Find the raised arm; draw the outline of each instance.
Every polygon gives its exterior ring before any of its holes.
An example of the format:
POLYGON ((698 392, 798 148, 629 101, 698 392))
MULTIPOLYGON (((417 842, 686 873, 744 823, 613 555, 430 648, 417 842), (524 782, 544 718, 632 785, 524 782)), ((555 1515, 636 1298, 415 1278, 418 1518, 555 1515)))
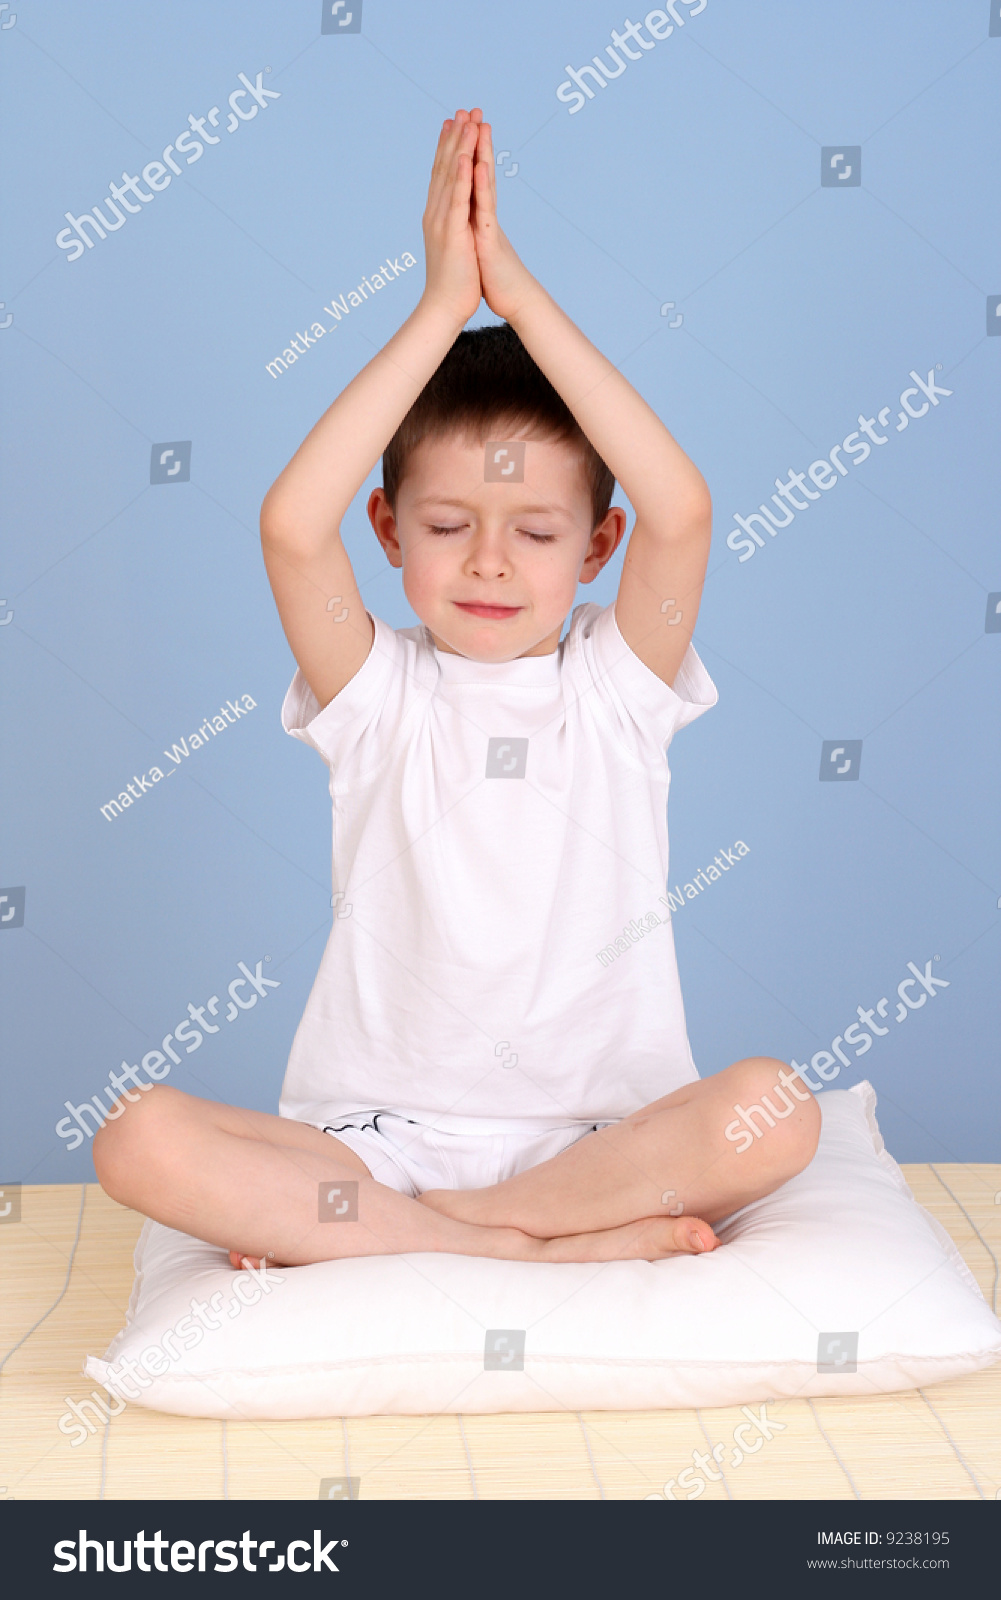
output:
POLYGON ((264 497, 259 521, 264 560, 288 643, 322 709, 356 673, 371 650, 374 632, 339 532, 345 512, 413 402, 481 302, 480 278, 470 223, 470 202, 477 124, 463 113, 443 125, 433 166, 423 221, 427 282, 419 305, 385 347, 357 374, 319 420, 264 497))
POLYGON ((615 609, 619 629, 635 655, 671 686, 689 645, 699 608, 711 536, 711 499, 702 475, 649 406, 609 360, 600 353, 564 313, 523 264, 497 223, 495 170, 489 125, 482 124, 477 150, 474 183, 474 230, 484 295, 490 308, 514 326, 527 350, 560 395, 586 435, 620 483, 636 511, 636 520, 625 554, 615 609))

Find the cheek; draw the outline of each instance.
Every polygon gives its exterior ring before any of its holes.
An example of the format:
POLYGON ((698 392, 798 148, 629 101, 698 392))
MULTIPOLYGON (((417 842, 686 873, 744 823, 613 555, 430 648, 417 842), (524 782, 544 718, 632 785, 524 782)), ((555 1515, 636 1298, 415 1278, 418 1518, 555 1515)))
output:
POLYGON ((420 602, 432 597, 440 586, 448 561, 442 546, 429 537, 423 539, 419 538, 405 548, 403 572, 404 590, 411 602, 420 602))
POLYGON ((562 551, 549 560, 538 564, 535 577, 539 592, 560 603, 572 598, 576 591, 580 563, 575 552, 562 551))

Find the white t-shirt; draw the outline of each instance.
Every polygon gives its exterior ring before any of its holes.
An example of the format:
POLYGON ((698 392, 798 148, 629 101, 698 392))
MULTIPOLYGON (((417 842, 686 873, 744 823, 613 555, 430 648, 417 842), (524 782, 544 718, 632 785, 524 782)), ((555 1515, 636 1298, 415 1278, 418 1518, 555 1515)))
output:
POLYGON ((281 709, 284 730, 316 748, 330 768, 335 906, 330 936, 291 1050, 280 1105, 281 1114, 319 1126, 360 1110, 404 1109, 468 1127, 472 1119, 530 1119, 545 1123, 617 1119, 697 1078, 687 1037, 670 922, 638 935, 635 925, 660 905, 668 872, 666 747, 675 731, 716 703, 716 689, 691 646, 672 689, 646 667, 623 640, 611 606, 579 605, 557 651, 496 665, 438 651, 426 626, 395 631, 376 617, 373 649, 356 675, 323 710, 298 670, 281 709))

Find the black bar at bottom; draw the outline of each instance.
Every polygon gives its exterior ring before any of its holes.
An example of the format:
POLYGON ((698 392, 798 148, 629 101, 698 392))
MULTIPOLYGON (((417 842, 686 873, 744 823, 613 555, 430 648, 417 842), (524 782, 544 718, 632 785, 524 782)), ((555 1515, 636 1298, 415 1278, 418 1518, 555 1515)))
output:
POLYGON ((113 1586, 117 1577, 131 1596, 143 1582, 204 1581, 300 1588, 311 1579, 376 1600, 429 1588, 444 1600, 563 1600, 568 1594, 608 1596, 678 1593, 678 1585, 724 1582, 726 1595, 793 1581, 809 1590, 814 1581, 826 1589, 876 1573, 880 1592, 968 1594, 998 1572, 998 1505, 977 1501, 760 1501, 683 1503, 622 1501, 357 1502, 143 1501, 0 1501, 0 1559, 9 1594, 12 1580, 73 1593, 74 1580, 113 1586))

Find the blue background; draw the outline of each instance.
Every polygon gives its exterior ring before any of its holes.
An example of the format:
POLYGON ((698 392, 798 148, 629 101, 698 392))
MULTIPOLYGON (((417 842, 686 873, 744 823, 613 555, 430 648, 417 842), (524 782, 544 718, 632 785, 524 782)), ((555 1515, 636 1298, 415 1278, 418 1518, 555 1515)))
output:
MULTIPOLYGON (((456 106, 481 105, 495 130, 501 222, 532 271, 653 406, 706 474, 717 528, 696 643, 720 690, 720 704, 672 746, 672 884, 743 839, 751 852, 674 920, 690 1035, 703 1074, 757 1051, 803 1061, 886 995, 889 1030, 834 1085, 872 1078, 888 1145, 899 1160, 998 1160, 999 634, 984 631, 987 594, 1000 590, 997 343, 985 331, 986 297, 999 293, 1000 37, 989 37, 989 0, 842 0, 835 6, 712 0, 573 114, 555 96, 567 72, 603 50, 625 16, 613 0, 544 5, 365 3, 359 32, 321 36, 321 0, 175 0, 172 5, 14 0, 0 31, 4 148, 3 470, 9 538, 0 577, 5 708, 1 886, 27 886, 24 927, 1 927, 6 1061, 0 1178, 56 1182, 92 1176, 88 1142, 71 1154, 53 1130, 66 1101, 98 1093, 123 1056, 135 1063, 184 1015, 258 960, 281 986, 175 1068, 169 1081, 196 1093, 274 1111, 288 1050, 330 927, 330 804, 320 758, 282 733, 278 709, 294 669, 263 569, 256 524, 262 496, 321 412, 414 307, 423 286, 421 220, 437 131, 456 106), (725 536, 793 468, 803 470, 850 432, 907 386, 941 362, 936 381, 953 391, 742 564, 725 536), (56 233, 215 104, 221 142, 76 262, 55 246, 56 233), (224 703, 249 693, 258 707, 110 823, 99 808, 224 703), (407 249, 419 262, 274 379, 265 366, 337 296, 407 249), (948 987, 896 1024, 896 983, 931 960, 948 987), (228 136, 226 96, 269 66, 263 83, 281 96, 228 136), (821 745, 827 739, 864 741, 858 781, 819 783, 821 745), (861 185, 820 187, 822 146, 861 145, 861 185), (191 481, 149 484, 152 445, 191 440, 191 481)), ((363 512, 378 466, 350 509, 344 534, 368 607, 399 628, 415 621, 363 512)), ((579 599, 613 599, 618 560, 579 599)))

